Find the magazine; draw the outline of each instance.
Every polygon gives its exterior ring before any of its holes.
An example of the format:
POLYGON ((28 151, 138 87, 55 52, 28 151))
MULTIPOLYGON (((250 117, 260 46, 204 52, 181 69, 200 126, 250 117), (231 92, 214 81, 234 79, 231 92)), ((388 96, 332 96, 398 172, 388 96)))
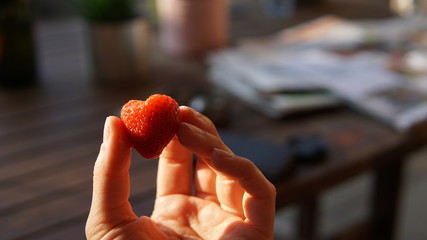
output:
POLYGON ((419 86, 420 82, 425 80, 414 80, 393 72, 386 66, 388 54, 375 52, 357 54, 351 57, 331 56, 329 52, 312 52, 308 51, 301 55, 299 60, 294 62, 294 69, 307 77, 307 80, 311 81, 329 90, 351 107, 379 120, 384 123, 401 132, 407 131, 414 125, 427 119, 427 91, 419 86), (335 60, 340 64, 331 64, 323 59, 332 57, 340 58, 335 60))
POLYGON ((378 21, 373 23, 357 23, 331 16, 327 16, 280 32, 271 36, 243 40, 238 46, 215 53, 210 58, 210 74, 212 82, 225 88, 251 105, 271 116, 277 117, 292 113, 337 105, 341 102, 385 123, 398 131, 405 132, 415 125, 427 119, 427 88, 422 88, 418 85, 427 85, 427 72, 418 75, 401 73, 402 68, 398 71, 392 66, 396 47, 404 46, 405 53, 412 51, 418 53, 415 66, 419 69, 427 69, 427 54, 423 55, 412 42, 408 45, 407 30, 404 19, 378 21))

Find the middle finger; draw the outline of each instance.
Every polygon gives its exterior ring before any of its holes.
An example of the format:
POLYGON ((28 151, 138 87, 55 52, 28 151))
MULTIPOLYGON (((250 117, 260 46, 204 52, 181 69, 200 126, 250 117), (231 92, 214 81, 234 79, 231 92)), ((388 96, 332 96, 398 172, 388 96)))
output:
MULTIPOLYGON (((188 123, 182 123, 179 128, 177 135, 180 142, 183 145, 203 159, 210 169, 215 172, 216 176, 215 182, 217 199, 223 209, 239 216, 243 216, 242 200, 244 191, 236 179, 226 176, 215 170, 210 162, 210 157, 213 149, 218 148, 230 153, 232 153, 230 149, 223 143, 219 137, 188 123)), ((213 182, 203 183, 212 186, 213 182)), ((213 180, 211 177, 209 181, 213 180)))

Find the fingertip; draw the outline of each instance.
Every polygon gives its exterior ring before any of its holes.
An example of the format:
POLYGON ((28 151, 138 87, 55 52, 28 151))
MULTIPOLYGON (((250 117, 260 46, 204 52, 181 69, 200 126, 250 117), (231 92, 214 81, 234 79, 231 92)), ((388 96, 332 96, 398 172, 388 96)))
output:
POLYGON ((114 128, 115 129, 124 127, 123 121, 119 118, 115 116, 108 116, 106 119, 106 124, 108 123, 109 126, 114 128))
POLYGON ((127 170, 129 164, 130 158, 131 145, 127 139, 126 132, 124 125, 120 118, 114 116, 110 116, 105 119, 103 138, 103 142, 101 145, 100 152, 96 161, 95 171, 99 173, 105 173, 109 174, 113 172, 121 174, 127 170))
POLYGON ((180 109, 181 120, 182 122, 186 122, 191 121, 192 118, 194 118, 195 114, 196 111, 190 107, 188 106, 183 105, 179 107, 180 109))
POLYGON ((192 108, 188 106, 184 105, 180 105, 179 108, 180 110, 185 112, 193 110, 192 109, 192 108))
POLYGON ((119 118, 115 116, 109 116, 106 121, 109 125, 111 138, 112 141, 116 141, 113 144, 125 147, 126 148, 130 148, 130 142, 129 142, 127 137, 126 128, 122 120, 119 118))

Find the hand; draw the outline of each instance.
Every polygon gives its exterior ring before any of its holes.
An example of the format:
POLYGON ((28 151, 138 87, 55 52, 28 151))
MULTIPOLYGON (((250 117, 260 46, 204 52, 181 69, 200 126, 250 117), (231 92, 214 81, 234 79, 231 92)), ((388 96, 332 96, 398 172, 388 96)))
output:
POLYGON ((120 119, 113 117, 107 118, 104 133, 104 140, 94 168, 94 183, 92 204, 86 226, 86 235, 88 239, 244 239, 273 239, 273 231, 275 207, 275 188, 249 160, 235 155, 223 144, 212 122, 204 116, 187 107, 181 107, 182 122, 176 136, 164 150, 159 159, 156 200, 153 212, 151 217, 135 215, 128 200, 130 189, 129 171, 131 155, 131 147, 126 138, 123 124, 120 119), (194 152, 199 158, 193 175, 193 167, 192 156, 194 152))

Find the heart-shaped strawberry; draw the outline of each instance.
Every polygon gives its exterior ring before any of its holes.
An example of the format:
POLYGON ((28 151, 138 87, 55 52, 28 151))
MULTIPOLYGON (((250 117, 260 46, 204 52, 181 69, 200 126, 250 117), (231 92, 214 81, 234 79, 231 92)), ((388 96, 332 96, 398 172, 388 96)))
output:
POLYGON ((122 107, 121 114, 121 118, 126 127, 129 139, 133 147, 145 158, 150 159, 157 158, 165 147, 171 140, 174 136, 181 121, 178 103, 172 98, 168 96, 159 94, 151 95, 146 101, 136 100, 131 100, 122 107))

